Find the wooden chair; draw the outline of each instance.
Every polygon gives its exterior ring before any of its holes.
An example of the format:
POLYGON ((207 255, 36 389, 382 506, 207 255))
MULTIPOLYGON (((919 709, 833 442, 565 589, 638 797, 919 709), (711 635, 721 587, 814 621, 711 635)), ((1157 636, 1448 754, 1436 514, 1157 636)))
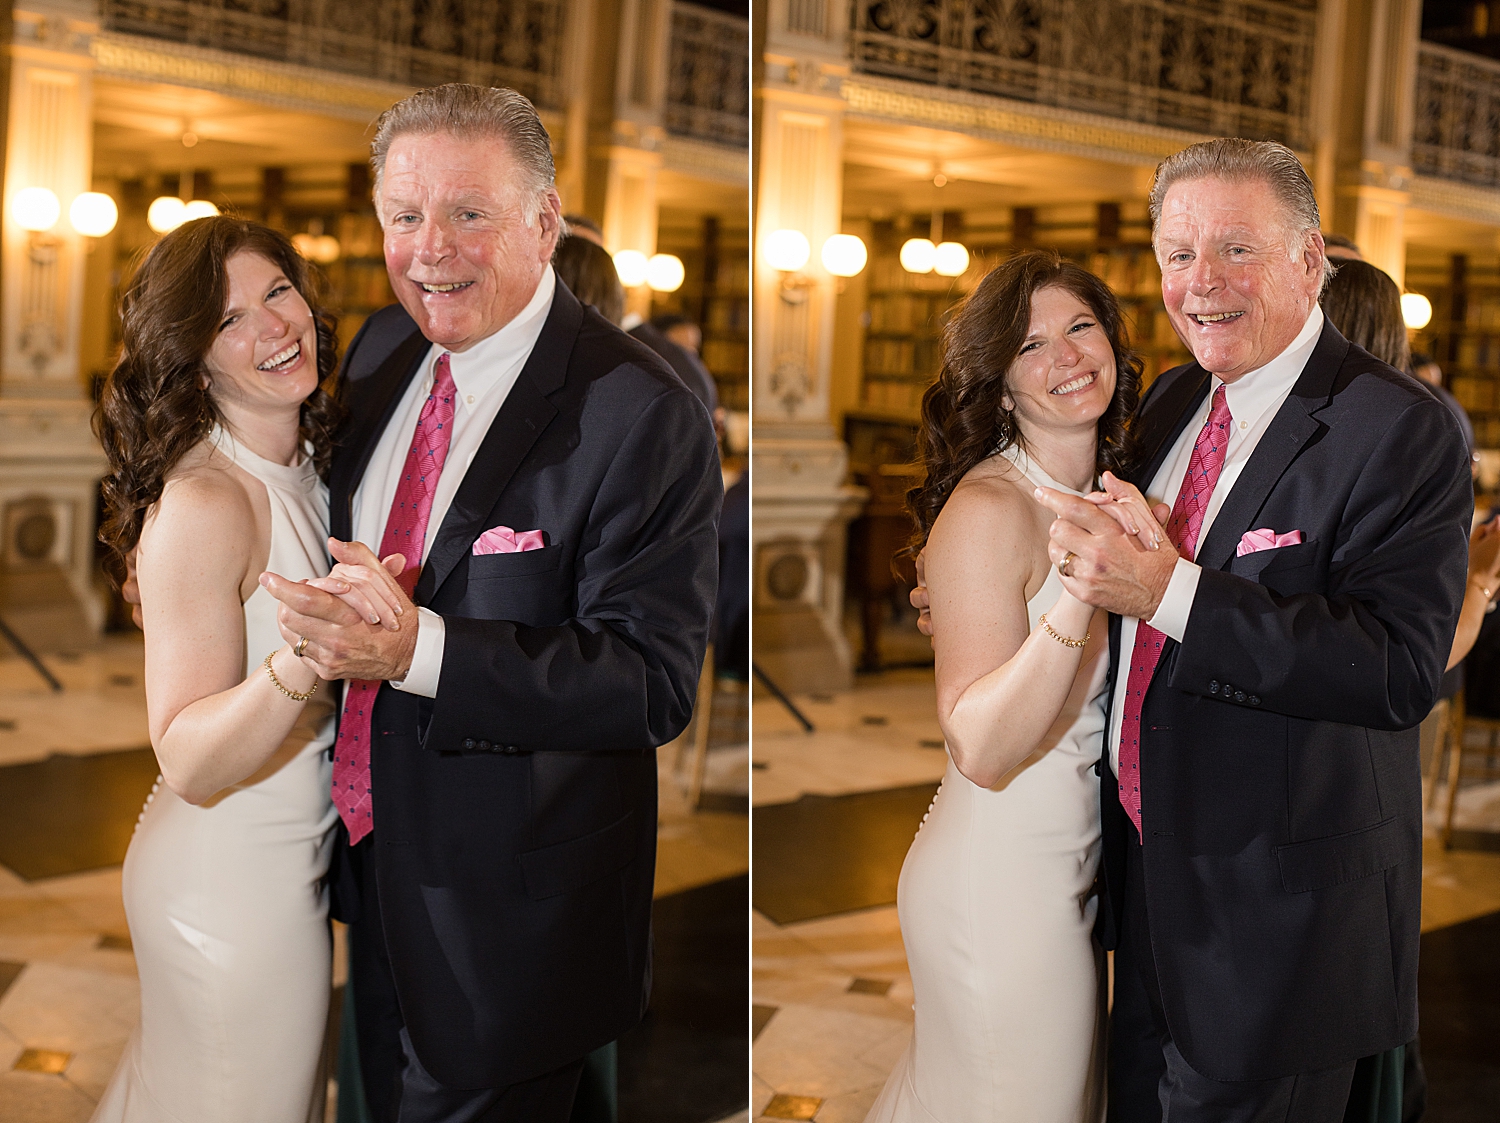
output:
POLYGON ((1429 807, 1435 795, 1437 783, 1442 773, 1444 756, 1448 761, 1447 771, 1448 781, 1441 839, 1444 849, 1451 848, 1453 823, 1457 794, 1462 779, 1467 736, 1470 732, 1483 733, 1485 737, 1482 749, 1485 759, 1485 773, 1490 773, 1500 752, 1500 719, 1476 716, 1466 713, 1464 692, 1460 691, 1449 703, 1448 720, 1440 725, 1429 774, 1428 795, 1429 807))

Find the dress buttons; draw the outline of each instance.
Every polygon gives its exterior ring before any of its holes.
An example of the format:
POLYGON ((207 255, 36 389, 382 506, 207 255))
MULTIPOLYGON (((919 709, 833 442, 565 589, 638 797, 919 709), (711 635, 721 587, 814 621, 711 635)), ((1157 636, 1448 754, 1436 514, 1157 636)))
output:
POLYGON ((472 750, 476 748, 476 741, 471 738, 466 738, 463 742, 463 748, 467 750, 472 750))
POLYGON ((1244 702, 1246 699, 1246 694, 1242 691, 1236 691, 1234 695, 1235 702, 1244 702))

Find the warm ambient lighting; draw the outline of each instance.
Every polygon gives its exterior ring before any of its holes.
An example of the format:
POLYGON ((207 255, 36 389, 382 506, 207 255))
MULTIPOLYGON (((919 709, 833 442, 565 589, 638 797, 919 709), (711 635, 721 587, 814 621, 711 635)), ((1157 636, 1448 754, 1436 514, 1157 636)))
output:
POLYGON ((147 222, 151 230, 159 234, 164 234, 174 229, 185 221, 186 204, 177 196, 161 196, 152 201, 147 211, 147 222))
POLYGON ((98 192, 84 192, 75 198, 69 208, 69 220, 75 230, 88 237, 102 237, 113 231, 118 219, 118 207, 109 195, 98 192))
POLYGON ((1408 329, 1419 330, 1427 326, 1432 318, 1433 310, 1429 298, 1417 293, 1405 293, 1400 297, 1402 314, 1405 325, 1408 329))
POLYGON ((928 238, 911 238, 902 245, 899 255, 900 263, 905 270, 912 273, 923 274, 932 272, 936 261, 936 246, 928 238))
POLYGON ((660 292, 674 292, 680 288, 685 278, 685 269, 682 260, 674 255, 659 253, 652 256, 647 262, 646 279, 647 283, 652 290, 660 292))
POLYGON ((868 252, 862 240, 855 235, 837 234, 826 239, 821 251, 821 259, 825 269, 831 274, 841 277, 852 277, 860 273, 866 266, 868 259, 868 252))
POLYGON ((314 234, 309 232, 294 234, 291 239, 294 246, 303 257, 318 264, 327 265, 337 261, 341 254, 341 247, 337 239, 330 235, 322 234, 314 234))
POLYGON ((11 214, 14 221, 25 230, 38 233, 49 230, 56 225, 61 213, 61 206, 55 193, 44 187, 29 187, 17 192, 11 203, 11 214))
POLYGON ((792 229, 780 229, 771 233, 766 239, 763 248, 764 259, 772 268, 789 273, 798 271, 807 263, 811 254, 811 246, 806 236, 799 231, 792 229))
POLYGON ((946 241, 939 244, 934 251, 934 269, 939 275, 954 277, 962 275, 969 266, 970 256, 965 246, 958 242, 946 241))
POLYGON ((621 283, 625 288, 634 288, 646 283, 649 270, 649 262, 645 254, 635 250, 620 250, 613 255, 613 261, 621 283))
POLYGON ((190 221, 201 218, 216 216, 220 214, 219 208, 210 201, 196 199, 185 203, 183 221, 190 221))

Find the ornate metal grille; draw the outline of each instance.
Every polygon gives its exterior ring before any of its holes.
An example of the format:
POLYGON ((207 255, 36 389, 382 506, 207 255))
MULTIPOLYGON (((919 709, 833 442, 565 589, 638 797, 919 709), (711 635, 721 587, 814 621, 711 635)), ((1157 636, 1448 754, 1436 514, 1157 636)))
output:
POLYGON ((666 126, 671 133, 743 148, 748 143, 748 80, 749 28, 746 20, 690 4, 673 4, 669 81, 666 109, 666 126))
POLYGON ((1419 46, 1412 160, 1416 172, 1487 187, 1500 187, 1500 62, 1423 41, 1419 46))
POLYGON ((1309 80, 1314 46, 1317 0, 853 0, 852 66, 859 71, 1202 133, 1279 140, 1299 148, 1308 145, 1309 80))
POLYGON ((456 81, 515 88, 543 107, 559 108, 566 0, 304 0, 103 0, 103 24, 108 30, 323 69, 410 86, 425 86, 456 81))

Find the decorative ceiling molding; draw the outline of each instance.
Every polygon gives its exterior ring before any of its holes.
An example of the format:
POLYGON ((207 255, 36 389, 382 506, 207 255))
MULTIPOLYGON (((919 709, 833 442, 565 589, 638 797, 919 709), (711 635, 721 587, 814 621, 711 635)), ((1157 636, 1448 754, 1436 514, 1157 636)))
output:
POLYGON ((1425 175, 1417 175, 1408 183, 1411 207, 1452 218, 1472 221, 1490 225, 1500 225, 1500 189, 1489 189, 1425 175))

